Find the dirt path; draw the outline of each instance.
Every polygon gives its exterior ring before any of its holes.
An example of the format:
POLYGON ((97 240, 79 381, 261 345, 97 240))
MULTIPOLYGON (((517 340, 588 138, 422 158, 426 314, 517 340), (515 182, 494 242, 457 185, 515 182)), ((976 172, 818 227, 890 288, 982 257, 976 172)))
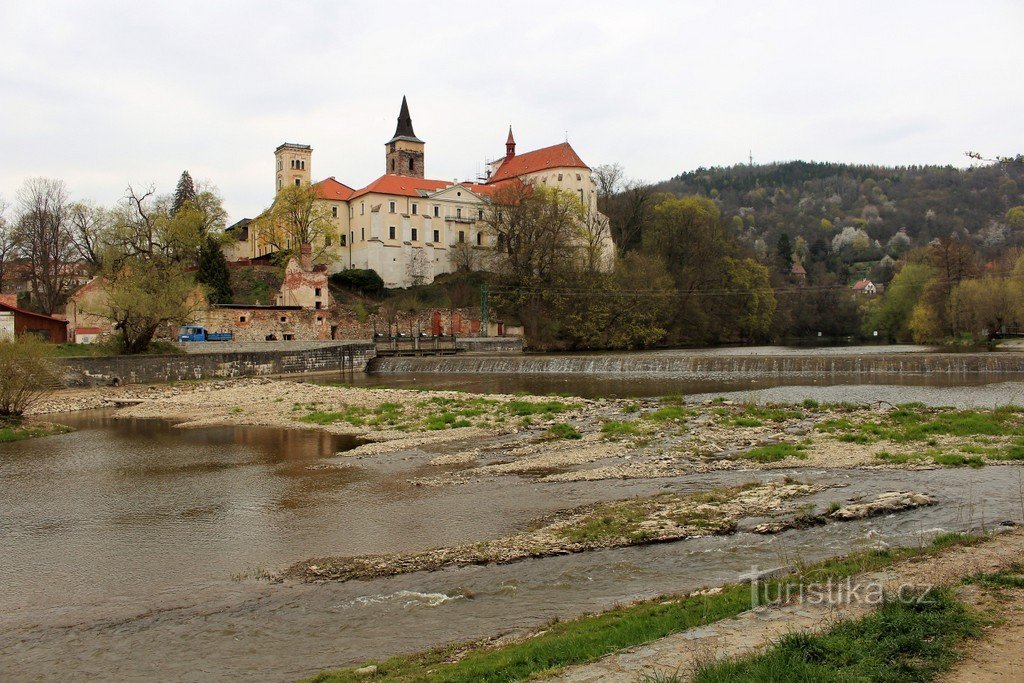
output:
POLYGON ((975 589, 960 597, 969 603, 972 597, 975 603, 984 610, 998 614, 1000 618, 998 622, 986 628, 982 638, 971 643, 964 658, 944 677, 940 679, 943 683, 977 683, 985 681, 1013 682, 1024 681, 1024 589, 1007 589, 994 592, 975 589))
MULTIPOLYGON (((874 609, 868 597, 876 585, 892 592, 902 586, 948 585, 974 574, 998 572, 1019 564, 1024 554, 1024 529, 997 536, 979 545, 953 548, 941 554, 903 561, 884 571, 855 577, 854 584, 868 586, 860 600, 845 600, 817 605, 797 602, 771 607, 762 606, 732 618, 689 630, 607 656, 593 663, 568 668, 554 679, 568 683, 633 682, 656 674, 689 677, 695 665, 704 661, 740 656, 756 652, 787 632, 824 630, 840 619, 860 618, 874 609)), ((970 643, 968 656, 945 681, 1024 681, 1024 588, 1003 592, 1010 600, 993 598, 990 592, 970 586, 957 593, 969 606, 998 611, 1006 620, 988 630, 981 640, 970 643)))

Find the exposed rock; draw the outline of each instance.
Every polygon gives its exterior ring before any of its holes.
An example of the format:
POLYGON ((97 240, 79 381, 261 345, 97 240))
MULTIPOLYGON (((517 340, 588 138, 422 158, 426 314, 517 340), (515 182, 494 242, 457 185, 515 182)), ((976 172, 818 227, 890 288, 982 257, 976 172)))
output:
POLYGON ((860 519, 935 504, 934 500, 925 494, 905 491, 896 491, 883 493, 876 497, 873 501, 848 505, 832 512, 829 516, 834 519, 843 521, 860 519))

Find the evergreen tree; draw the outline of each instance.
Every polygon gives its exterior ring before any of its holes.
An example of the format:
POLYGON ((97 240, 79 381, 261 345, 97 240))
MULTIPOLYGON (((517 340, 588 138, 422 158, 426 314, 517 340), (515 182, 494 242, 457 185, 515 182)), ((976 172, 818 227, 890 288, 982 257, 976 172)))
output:
POLYGON ((779 237, 776 248, 780 266, 780 270, 785 273, 789 273, 793 265, 793 250, 787 233, 782 233, 779 237))
POLYGON ((178 213, 178 212, 187 201, 196 201, 197 195, 193 180, 189 173, 186 169, 182 173, 177 184, 174 195, 174 199, 171 211, 172 216, 178 213))
POLYGON ((230 281, 230 273, 227 262, 220 245, 213 237, 207 237, 204 241, 200 250, 196 275, 196 281, 208 288, 208 296, 210 304, 231 303, 233 296, 230 281))

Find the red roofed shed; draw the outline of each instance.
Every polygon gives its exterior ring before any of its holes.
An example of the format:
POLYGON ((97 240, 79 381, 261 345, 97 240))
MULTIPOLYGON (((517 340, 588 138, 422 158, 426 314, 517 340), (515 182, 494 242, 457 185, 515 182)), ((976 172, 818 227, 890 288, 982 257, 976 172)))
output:
POLYGON ((53 343, 67 343, 67 321, 65 320, 29 311, 0 302, 0 313, 5 311, 13 313, 14 318, 15 336, 21 337, 27 334, 33 334, 53 343))

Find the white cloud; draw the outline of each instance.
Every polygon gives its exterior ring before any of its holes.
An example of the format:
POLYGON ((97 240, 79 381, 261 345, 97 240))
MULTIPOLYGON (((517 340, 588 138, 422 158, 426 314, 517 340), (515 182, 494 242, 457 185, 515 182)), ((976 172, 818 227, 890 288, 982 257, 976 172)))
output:
POLYGON ((1018 36, 1024 25, 1024 8, 1017 2, 904 2, 642 2, 520 2, 510 5, 472 3, 240 2, 1 2, 0 7, 0 194, 11 197, 27 176, 63 177, 77 196, 113 203, 128 183, 154 183, 168 192, 184 168, 219 185, 233 218, 253 214, 269 200, 273 185, 272 149, 285 140, 314 145, 314 177, 332 176, 359 187, 383 172, 383 144, 391 134, 402 94, 408 94, 416 130, 427 142, 428 175, 445 178, 472 178, 487 157, 502 154, 506 126, 513 124, 521 150, 569 139, 589 164, 619 161, 634 176, 656 181, 698 166, 741 162, 752 149, 755 160, 806 159, 887 163, 964 163, 964 149, 1007 155, 1024 151, 1019 112, 1024 110, 1024 91, 1017 87, 1024 56, 1018 36))

